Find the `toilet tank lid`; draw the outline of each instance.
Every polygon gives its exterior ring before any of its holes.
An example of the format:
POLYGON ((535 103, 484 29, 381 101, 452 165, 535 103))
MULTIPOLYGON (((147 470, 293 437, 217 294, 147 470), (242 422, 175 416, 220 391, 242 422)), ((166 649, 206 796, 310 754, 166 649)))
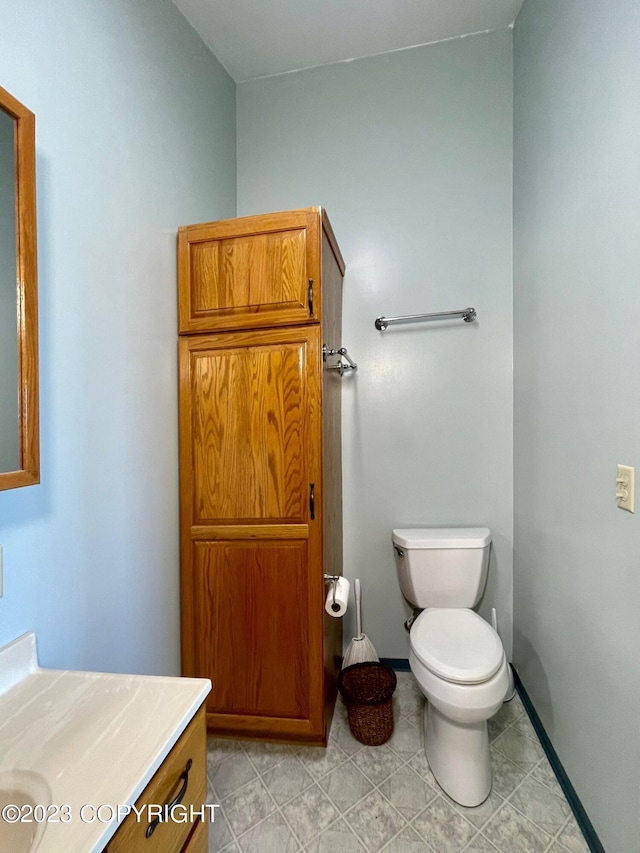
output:
POLYGON ((412 528, 394 529, 392 533, 392 541, 399 546, 410 549, 449 549, 482 548, 488 545, 491 541, 491 532, 489 528, 483 527, 476 528, 412 528))

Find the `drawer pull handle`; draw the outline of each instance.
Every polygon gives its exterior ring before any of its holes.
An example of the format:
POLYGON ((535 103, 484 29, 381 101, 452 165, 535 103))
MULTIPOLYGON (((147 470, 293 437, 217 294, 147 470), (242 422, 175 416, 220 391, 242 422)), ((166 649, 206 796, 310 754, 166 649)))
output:
MULTIPOLYGON (((164 806, 162 812, 163 815, 170 815, 173 809, 181 803, 187 791, 189 778, 189 772, 192 766, 192 759, 188 759, 185 768, 179 778, 182 782, 182 786, 172 801, 164 806)), ((149 823, 146 832, 146 838, 150 838, 153 834, 159 823, 162 823, 162 816, 157 816, 154 820, 149 823)))
POLYGON ((312 317, 314 316, 313 287, 314 283, 314 279, 308 279, 308 304, 309 316, 312 317))

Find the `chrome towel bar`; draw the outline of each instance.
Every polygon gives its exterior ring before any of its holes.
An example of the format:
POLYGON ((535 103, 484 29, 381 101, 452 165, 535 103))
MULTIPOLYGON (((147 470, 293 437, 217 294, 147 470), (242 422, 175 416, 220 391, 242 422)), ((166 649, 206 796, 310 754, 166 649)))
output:
POLYGON ((327 370, 337 370, 342 377, 346 370, 347 371, 352 370, 357 372, 357 365, 351 358, 348 353, 346 348, 342 347, 338 349, 329 348, 323 344, 322 353, 324 362, 328 357, 337 355, 341 357, 341 360, 336 364, 327 366, 327 370))
POLYGON ((446 319, 461 318, 468 323, 473 322, 477 317, 475 309, 471 307, 465 309, 453 311, 425 314, 419 314, 396 317, 380 317, 375 320, 375 328, 381 331, 385 330, 389 325, 425 321, 446 319))

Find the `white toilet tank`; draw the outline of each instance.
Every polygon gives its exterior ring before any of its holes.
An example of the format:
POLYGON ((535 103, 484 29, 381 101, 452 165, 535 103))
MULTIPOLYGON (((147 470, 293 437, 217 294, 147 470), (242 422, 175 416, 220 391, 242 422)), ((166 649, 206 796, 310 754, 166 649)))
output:
POLYGON ((491 538, 491 531, 485 527, 475 528, 424 528, 394 529, 392 535, 396 564, 401 591, 407 600, 415 606, 422 609, 431 607, 472 608, 479 602, 486 584, 491 538))

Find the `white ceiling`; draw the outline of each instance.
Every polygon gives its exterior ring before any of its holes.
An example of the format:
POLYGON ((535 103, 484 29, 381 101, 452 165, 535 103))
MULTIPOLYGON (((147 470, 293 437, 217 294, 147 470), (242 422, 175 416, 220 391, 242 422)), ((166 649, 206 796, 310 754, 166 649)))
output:
POLYGON ((235 81, 240 81, 367 56, 508 26, 514 22, 524 0, 173 0, 235 81))

